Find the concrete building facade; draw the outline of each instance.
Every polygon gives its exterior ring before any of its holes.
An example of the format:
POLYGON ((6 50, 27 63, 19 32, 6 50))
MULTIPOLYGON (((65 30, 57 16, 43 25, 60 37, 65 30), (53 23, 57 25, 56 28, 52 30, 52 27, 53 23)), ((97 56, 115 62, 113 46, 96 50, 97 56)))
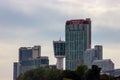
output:
POLYGON ((41 46, 40 45, 32 47, 32 58, 35 59, 36 59, 36 58, 41 56, 41 46))
POLYGON ((86 51, 84 53, 84 64, 88 66, 90 69, 92 65, 92 64, 94 60, 102 60, 103 59, 102 54, 103 56, 103 50, 102 52, 103 48, 102 50, 102 45, 95 45, 95 47, 90 49, 86 49, 86 51))
POLYGON ((101 71, 106 72, 104 71, 109 71, 114 70, 114 63, 109 59, 105 59, 103 60, 94 60, 92 64, 92 65, 96 65, 101 68, 101 71))
POLYGON ((88 66, 88 68, 91 68, 92 64, 93 61, 98 59, 95 57, 95 51, 96 53, 95 49, 87 49, 84 54, 84 64, 88 66))

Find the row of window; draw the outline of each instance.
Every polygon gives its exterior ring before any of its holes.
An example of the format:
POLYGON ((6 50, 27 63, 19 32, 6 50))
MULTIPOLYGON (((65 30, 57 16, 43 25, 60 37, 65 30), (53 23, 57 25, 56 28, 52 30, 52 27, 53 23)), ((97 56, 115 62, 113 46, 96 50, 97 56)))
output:
POLYGON ((23 66, 30 66, 35 65, 38 66, 36 65, 47 64, 45 65, 49 64, 49 60, 47 59, 42 59, 38 60, 34 60, 22 61, 20 64, 23 66))
POLYGON ((65 55, 65 43, 54 43, 54 51, 55 55, 65 55))

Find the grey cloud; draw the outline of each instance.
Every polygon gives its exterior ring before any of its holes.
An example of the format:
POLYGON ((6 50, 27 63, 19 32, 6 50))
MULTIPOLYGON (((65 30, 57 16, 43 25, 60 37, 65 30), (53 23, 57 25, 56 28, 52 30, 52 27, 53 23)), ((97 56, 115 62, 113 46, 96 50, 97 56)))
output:
MULTIPOLYGON (((119 10, 120 4, 120 0, 114 0, 116 1, 110 0, 62 0, 14 0, 1 0, 0 3, 0 42, 2 43, 6 43, 5 49, 6 51, 7 44, 8 45, 12 46, 12 44, 16 45, 17 47, 23 45, 27 45, 42 44, 40 43, 45 44, 44 48, 42 50, 47 53, 52 53, 52 51, 49 52, 45 46, 50 47, 51 49, 52 45, 52 41, 58 39, 59 39, 60 35, 64 40, 65 28, 65 21, 70 19, 83 18, 90 17, 92 20, 92 29, 93 29, 92 33, 93 43, 98 42, 96 43, 111 45, 109 44, 114 44, 119 45, 120 43, 120 37, 119 39, 120 30, 119 26, 120 26, 119 22, 120 20, 119 13, 120 15, 120 8, 119 10), (8 43, 11 43, 11 45, 10 44, 8 43)), ((11 76, 6 80, 11 80, 12 74, 7 74, 11 76)), ((7 68, 11 69, 11 66, 8 65, 7 68)), ((14 50, 17 54, 16 49, 18 48, 13 48, 16 50, 14 50)), ((3 54, 7 52, 2 52, 3 54)), ((4 78, 2 77, 2 75, 0 79, 4 78)), ((10 51, 8 52, 9 54, 10 52, 10 51)), ((4 63, 3 66, 5 66, 4 63)))
POLYGON ((117 30, 113 28, 105 27, 100 27, 96 29, 93 33, 93 42, 98 42, 104 44, 109 44, 107 45, 114 44, 120 44, 120 39, 119 35, 120 33, 120 29, 117 29, 117 30))

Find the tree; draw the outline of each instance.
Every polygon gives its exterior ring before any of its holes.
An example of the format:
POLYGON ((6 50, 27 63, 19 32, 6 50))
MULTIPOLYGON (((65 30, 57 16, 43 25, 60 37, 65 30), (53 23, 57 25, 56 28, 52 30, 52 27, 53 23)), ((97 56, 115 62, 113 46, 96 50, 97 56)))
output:
POLYGON ((77 80, 77 76, 75 71, 65 70, 62 72, 62 78, 64 79, 73 80, 77 80))
POLYGON ((85 80, 86 70, 87 72, 88 68, 86 65, 81 65, 79 66, 78 66, 76 70, 77 76, 79 79, 80 80, 85 80))
POLYGON ((44 76, 46 72, 46 69, 41 67, 40 68, 34 69, 27 71, 19 76, 17 79, 18 80, 44 80, 44 76))
POLYGON ((45 80, 62 80, 62 75, 61 77, 62 71, 55 69, 50 69, 48 70, 47 71, 45 75, 45 80))
POLYGON ((33 80, 34 74, 34 70, 29 70, 31 71, 27 71, 27 72, 23 74, 23 80, 33 80))
POLYGON ((17 79, 18 80, 23 80, 23 74, 20 74, 17 79))
POLYGON ((92 68, 87 70, 86 75, 86 80, 100 80, 100 70, 102 69, 95 65, 92 65, 92 68))
POLYGON ((100 80, 113 80, 113 77, 109 75, 105 74, 103 74, 100 76, 100 80))
POLYGON ((61 77, 62 71, 55 69, 49 69, 41 67, 36 69, 30 70, 28 71, 23 74, 20 75, 17 80, 62 80, 62 75, 61 77))

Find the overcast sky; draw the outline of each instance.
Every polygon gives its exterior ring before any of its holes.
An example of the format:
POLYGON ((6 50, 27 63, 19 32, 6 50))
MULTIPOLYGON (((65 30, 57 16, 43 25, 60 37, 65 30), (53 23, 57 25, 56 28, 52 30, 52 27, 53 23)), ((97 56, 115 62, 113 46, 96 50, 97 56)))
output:
POLYGON ((52 41, 55 40, 59 40, 60 36, 64 41, 65 33, 65 24, 66 20, 75 19, 80 19, 91 18, 92 24, 92 46, 100 44, 101 45, 103 45, 104 51, 104 59, 108 59, 110 58, 115 64, 115 68, 120 68, 120 16, 120 0, 0 0, 0 80, 12 80, 13 76, 13 62, 19 61, 18 60, 18 49, 23 46, 26 47, 31 47, 35 45, 41 45, 42 47, 42 55, 45 56, 49 56, 50 64, 55 64, 56 62, 53 54, 53 50, 52 41))

